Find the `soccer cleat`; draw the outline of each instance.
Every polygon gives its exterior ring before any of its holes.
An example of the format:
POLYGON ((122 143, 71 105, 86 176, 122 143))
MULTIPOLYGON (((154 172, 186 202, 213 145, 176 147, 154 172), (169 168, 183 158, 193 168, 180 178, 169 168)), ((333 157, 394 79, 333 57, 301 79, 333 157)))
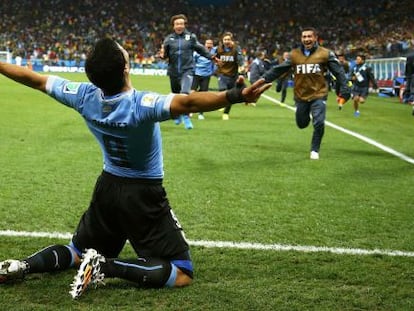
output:
POLYGON ((224 113, 222 116, 222 120, 226 120, 225 121, 229 120, 229 114, 224 113))
POLYGON ((184 116, 183 119, 184 125, 186 129, 193 129, 193 125, 190 118, 188 117, 190 116, 184 116))
POLYGON ((310 155, 310 159, 314 160, 318 160, 319 158, 319 153, 315 151, 311 151, 310 155))
POLYGON ((12 281, 21 280, 23 280, 28 269, 28 265, 25 262, 17 260, 7 260, 0 262, 0 284, 12 281))
POLYGON ((198 116, 198 120, 204 120, 205 118, 203 114, 199 114, 198 116))
POLYGON ((94 249, 89 249, 82 255, 82 261, 78 270, 71 285, 71 291, 69 292, 73 299, 77 299, 79 297, 86 291, 88 287, 92 285, 95 289, 98 284, 106 284, 103 282, 104 274, 100 272, 101 270, 101 263, 105 263, 105 258, 101 255, 94 249))
POLYGON ((360 112, 359 111, 355 111, 354 114, 355 117, 359 117, 360 116, 360 112))

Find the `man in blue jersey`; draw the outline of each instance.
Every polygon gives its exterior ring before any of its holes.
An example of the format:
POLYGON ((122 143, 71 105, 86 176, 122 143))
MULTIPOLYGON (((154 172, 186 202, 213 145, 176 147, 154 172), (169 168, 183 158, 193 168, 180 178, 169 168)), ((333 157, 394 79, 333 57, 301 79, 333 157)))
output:
POLYGON ((191 284, 193 271, 188 244, 178 221, 172 211, 162 185, 163 173, 162 145, 159 122, 171 119, 185 113, 215 110, 236 102, 257 101, 261 94, 271 86, 262 80, 247 88, 243 87, 242 77, 236 87, 225 92, 194 92, 188 95, 184 94, 159 95, 155 93, 138 91, 132 87, 129 74, 130 66, 128 53, 113 40, 107 38, 98 41, 86 59, 85 70, 91 83, 69 81, 60 77, 42 75, 23 67, 0 62, 0 73, 5 76, 22 84, 46 93, 59 102, 77 111, 85 120, 88 127, 99 143, 104 157, 103 171, 97 180, 89 207, 80 220, 69 245, 51 245, 22 260, 7 260, 0 262, 0 283, 21 279, 27 274, 59 271, 80 266, 71 286, 70 296, 77 298, 91 285, 96 285, 106 278, 119 278, 131 281, 142 287, 179 287, 191 284), (127 239, 139 257, 128 260, 117 259, 127 239))
MULTIPOLYGON (((199 54, 198 52, 194 51, 195 70, 195 74, 193 80, 191 90, 196 91, 208 91, 211 77, 214 73, 216 69, 216 66, 214 62, 211 58, 207 58, 199 54)), ((214 45, 214 44, 212 39, 207 39, 204 45, 210 53, 214 45)), ((204 115, 201 111, 198 116, 199 121, 205 119, 204 115)))
MULTIPOLYGON (((168 35, 164 40, 160 53, 161 58, 168 59, 168 75, 170 79, 171 91, 174 93, 190 94, 195 68, 194 67, 193 51, 195 51, 207 58, 214 59, 214 57, 198 40, 195 34, 191 33, 186 29, 187 17, 182 14, 178 14, 171 17, 170 21, 173 28, 174 32, 168 35)), ((187 113, 174 119, 177 125, 183 121, 186 129, 192 129, 193 125, 187 113)))

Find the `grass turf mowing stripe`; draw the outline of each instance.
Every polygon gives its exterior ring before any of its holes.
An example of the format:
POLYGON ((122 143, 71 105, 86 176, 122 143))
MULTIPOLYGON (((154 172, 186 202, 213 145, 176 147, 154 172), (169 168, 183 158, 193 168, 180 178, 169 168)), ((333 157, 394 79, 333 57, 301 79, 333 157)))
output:
MULTIPOLYGON (((414 159, 378 142, 374 140, 362 135, 344 128, 340 126, 334 124, 326 120, 325 124, 337 130, 354 137, 359 139, 386 152, 399 158, 411 164, 414 164, 414 159)), ((267 99, 281 106, 289 109, 295 112, 295 107, 284 104, 277 100, 267 95, 263 94, 262 96, 267 99)))

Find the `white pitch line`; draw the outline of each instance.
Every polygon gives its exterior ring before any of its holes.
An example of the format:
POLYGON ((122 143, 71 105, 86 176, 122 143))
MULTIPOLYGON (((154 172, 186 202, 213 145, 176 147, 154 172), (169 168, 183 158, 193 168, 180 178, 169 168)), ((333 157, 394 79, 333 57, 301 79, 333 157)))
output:
MULTIPOLYGON (((370 250, 366 249, 350 248, 323 247, 313 246, 290 245, 278 244, 267 244, 243 242, 219 241, 211 241, 203 240, 195 241, 189 240, 189 245, 211 248, 229 248, 236 249, 259 250, 282 251, 293 251, 307 253, 314 253, 319 252, 350 255, 375 255, 407 257, 414 257, 414 252, 395 250, 390 250, 376 249, 370 250)), ((33 232, 6 230, 0 230, 0 236, 19 237, 51 238, 65 239, 69 239, 73 236, 69 233, 49 232, 33 232)))
MULTIPOLYGON (((359 139, 386 152, 399 158, 411 164, 414 164, 414 158, 412 158, 391 148, 380 143, 374 140, 362 135, 344 128, 340 126, 334 124, 326 120, 325 124, 337 130, 359 139)), ((278 104, 282 107, 290 109, 290 110, 295 111, 294 107, 284 104, 277 100, 267 95, 263 94, 262 96, 271 101, 278 104)))

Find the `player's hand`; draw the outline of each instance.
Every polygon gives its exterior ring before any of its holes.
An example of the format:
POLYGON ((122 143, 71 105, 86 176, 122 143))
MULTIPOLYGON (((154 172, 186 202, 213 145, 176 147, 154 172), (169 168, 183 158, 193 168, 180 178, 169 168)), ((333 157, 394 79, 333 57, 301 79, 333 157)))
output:
POLYGON ((246 102, 247 103, 254 103, 258 100, 262 93, 271 87, 272 83, 265 83, 264 78, 260 79, 253 84, 246 88, 245 80, 243 76, 239 76, 234 87, 226 92, 226 97, 229 103, 233 104, 238 103, 246 102))
MULTIPOLYGON (((245 87, 242 91, 242 95, 245 100, 245 102, 250 103, 255 103, 260 97, 262 93, 269 89, 272 85, 272 83, 267 83, 266 84, 265 79, 262 78, 257 81, 248 87, 245 87)), ((244 84, 244 77, 240 76, 237 83, 236 84, 242 79, 242 80, 244 84)))

